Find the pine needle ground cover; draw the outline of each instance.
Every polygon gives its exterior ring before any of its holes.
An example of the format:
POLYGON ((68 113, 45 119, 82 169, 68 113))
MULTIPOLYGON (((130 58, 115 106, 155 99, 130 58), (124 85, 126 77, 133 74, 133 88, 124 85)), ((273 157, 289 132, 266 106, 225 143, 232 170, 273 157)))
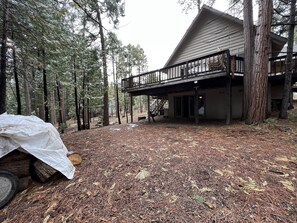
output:
POLYGON ((270 119, 263 125, 249 126, 239 123, 227 126, 220 124, 203 124, 199 126, 191 124, 147 123, 116 125, 79 132, 66 133, 62 137, 67 147, 80 153, 83 159, 82 163, 77 167, 74 180, 69 181, 63 178, 56 179, 45 183, 35 183, 28 189, 18 194, 10 204, 0 211, 0 220, 7 222, 194 222, 297 222, 297 126, 295 121, 270 119))

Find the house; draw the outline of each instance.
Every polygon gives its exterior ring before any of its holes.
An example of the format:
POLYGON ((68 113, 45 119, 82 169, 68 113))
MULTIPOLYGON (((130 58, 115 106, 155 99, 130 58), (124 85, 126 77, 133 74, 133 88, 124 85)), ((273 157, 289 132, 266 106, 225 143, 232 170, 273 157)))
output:
MULTIPOLYGON (((167 99, 168 103, 168 117, 175 118, 183 118, 196 120, 197 123, 199 119, 225 119, 228 124, 231 119, 237 119, 242 117, 243 109, 244 42, 243 29, 243 21, 227 14, 207 6, 203 6, 201 11, 194 20, 171 55, 163 68, 134 76, 122 80, 122 89, 130 94, 132 100, 133 96, 144 95, 153 96, 155 106, 151 107, 150 102, 148 104, 151 115, 157 112, 164 104, 167 99)), ((281 56, 277 57, 287 40, 271 32, 269 69, 268 76, 269 81, 268 92, 268 111, 271 112, 277 105, 282 96, 285 66, 285 56, 281 56)), ((294 55, 294 68, 297 64, 296 55, 294 55)), ((297 81, 295 72, 293 78, 293 84, 297 81)))

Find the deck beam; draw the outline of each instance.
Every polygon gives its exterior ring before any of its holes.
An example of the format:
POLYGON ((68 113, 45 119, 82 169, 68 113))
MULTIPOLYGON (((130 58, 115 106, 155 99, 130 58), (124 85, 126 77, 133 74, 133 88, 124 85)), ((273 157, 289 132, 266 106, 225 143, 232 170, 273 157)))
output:
POLYGON ((150 97, 151 96, 147 95, 147 113, 149 124, 151 122, 151 118, 150 107, 150 97))
POLYGON ((131 93, 130 96, 130 111, 131 119, 131 123, 133 123, 133 97, 131 93))
POLYGON ((195 123, 198 124, 199 124, 199 107, 198 109, 199 103, 198 104, 199 100, 199 94, 198 87, 195 87, 195 92, 194 103, 194 107, 195 123))

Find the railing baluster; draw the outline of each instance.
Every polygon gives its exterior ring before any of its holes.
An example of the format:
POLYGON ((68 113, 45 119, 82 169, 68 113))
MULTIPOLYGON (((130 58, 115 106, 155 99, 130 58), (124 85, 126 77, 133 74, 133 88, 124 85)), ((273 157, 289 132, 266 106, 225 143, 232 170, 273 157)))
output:
POLYGON ((185 75, 186 73, 186 79, 188 79, 188 62, 186 62, 185 75))
MULTIPOLYGON (((163 82, 171 81, 175 81, 179 80, 183 78, 188 79, 191 77, 200 76, 208 74, 212 71, 216 72, 219 71, 227 71, 231 69, 229 62, 230 62, 230 58, 229 51, 225 50, 220 52, 197 58, 181 63, 170 66, 157 70, 149 72, 144 73, 139 75, 122 79, 121 85, 123 90, 134 88, 141 88, 145 87, 159 84, 163 82)), ((280 56, 282 57, 270 58, 269 61, 269 68, 268 75, 277 75, 284 74, 286 56, 280 56)), ((235 63, 234 72, 237 74, 244 74, 244 61, 242 57, 235 57, 235 63)), ((296 72, 297 61, 296 52, 293 56, 294 60, 293 64, 295 69, 294 72, 296 72)))

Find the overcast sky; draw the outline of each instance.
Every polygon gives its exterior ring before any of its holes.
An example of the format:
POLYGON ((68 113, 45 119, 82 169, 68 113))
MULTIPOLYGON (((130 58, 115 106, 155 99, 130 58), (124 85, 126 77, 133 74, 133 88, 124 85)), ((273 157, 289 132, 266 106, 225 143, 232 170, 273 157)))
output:
MULTIPOLYGON (((125 17, 120 20, 119 30, 116 32, 125 45, 130 43, 134 45, 139 44, 144 50, 148 58, 149 66, 149 70, 152 70, 162 68, 180 40, 195 17, 197 12, 193 12, 186 14, 182 12, 182 7, 177 2, 177 0, 126 0, 125 17)), ((228 10, 228 4, 226 0, 218 0, 214 7, 222 11, 228 10)))

